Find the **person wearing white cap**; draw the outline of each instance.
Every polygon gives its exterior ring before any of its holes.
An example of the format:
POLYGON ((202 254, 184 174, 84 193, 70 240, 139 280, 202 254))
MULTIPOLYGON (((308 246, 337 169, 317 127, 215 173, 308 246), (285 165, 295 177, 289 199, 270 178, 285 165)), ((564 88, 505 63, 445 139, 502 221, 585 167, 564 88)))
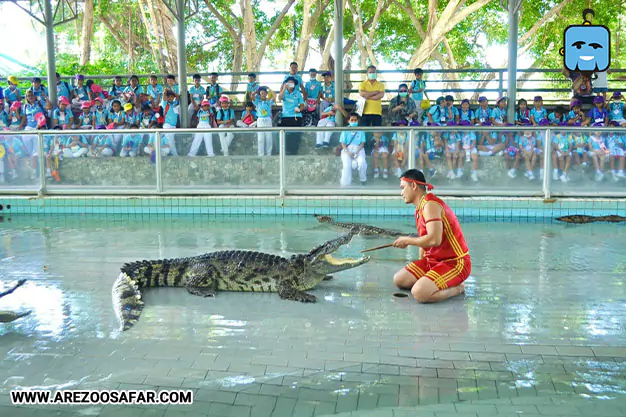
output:
MULTIPOLYGON (((228 96, 221 96, 219 99, 220 108, 216 111, 216 119, 219 129, 226 129, 234 127, 235 120, 236 118, 234 110, 230 106, 230 102, 228 96)), ((234 133, 228 132, 230 133, 219 133, 221 148, 223 156, 229 156, 229 151, 228 149, 234 137, 234 133)))
MULTIPOLYGON (((206 152, 208 157, 213 157, 214 155, 212 139, 212 134, 209 132, 200 132, 195 134, 194 135, 194 139, 192 143, 191 148, 188 154, 189 157, 195 157, 202 142, 204 141, 206 152)), ((211 129, 211 112, 210 108, 211 104, 207 98, 201 101, 200 109, 197 112, 198 122, 197 129, 211 129)))

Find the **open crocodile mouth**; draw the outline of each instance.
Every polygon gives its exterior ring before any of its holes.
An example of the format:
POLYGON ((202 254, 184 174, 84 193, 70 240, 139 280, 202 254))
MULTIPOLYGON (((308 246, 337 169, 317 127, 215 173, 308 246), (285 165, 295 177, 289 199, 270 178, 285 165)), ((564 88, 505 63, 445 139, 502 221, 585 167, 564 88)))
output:
POLYGON ((331 255, 332 254, 327 254, 325 255, 324 256, 324 260, 329 264, 334 266, 338 266, 351 265, 353 264, 362 262, 364 258, 354 259, 356 258, 336 258, 331 255))

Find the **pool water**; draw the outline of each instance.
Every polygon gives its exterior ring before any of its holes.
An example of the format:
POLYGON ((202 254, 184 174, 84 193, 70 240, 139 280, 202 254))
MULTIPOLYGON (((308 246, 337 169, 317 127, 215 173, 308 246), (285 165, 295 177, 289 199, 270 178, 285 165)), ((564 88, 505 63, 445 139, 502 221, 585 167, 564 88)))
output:
MULTIPOLYGON (((308 251, 316 245, 341 233, 308 217, 282 217, 126 216, 118 217, 70 215, 61 217, 15 216, 4 220, 0 234, 0 290, 18 279, 28 278, 26 285, 0 300, 0 310, 33 310, 31 315, 10 324, 0 324, 0 415, 58 415, 261 416, 365 415, 414 415, 418 412, 460 414, 471 405, 478 407, 473 413, 511 406, 547 415, 579 415, 586 401, 600 401, 608 415, 626 415, 626 226, 597 224, 581 225, 463 222, 474 267, 464 296, 436 305, 420 305, 410 298, 394 297, 393 273, 418 254, 416 250, 385 249, 373 252, 369 264, 339 273, 310 292, 319 298, 315 305, 286 301, 271 293, 220 293, 214 298, 195 297, 182 288, 145 289, 145 307, 139 321, 131 330, 121 333, 112 307, 111 288, 123 263, 137 260, 182 257, 231 248, 257 250, 282 255, 308 251), (11 389, 194 389, 194 404, 137 406, 97 405, 12 406, 8 393, 11 389), (545 406, 573 414, 553 414, 545 406)), ((357 237, 335 255, 356 257, 362 249, 387 243, 388 239, 357 237)), ((406 218, 378 219, 345 218, 414 233, 410 212, 406 218)))

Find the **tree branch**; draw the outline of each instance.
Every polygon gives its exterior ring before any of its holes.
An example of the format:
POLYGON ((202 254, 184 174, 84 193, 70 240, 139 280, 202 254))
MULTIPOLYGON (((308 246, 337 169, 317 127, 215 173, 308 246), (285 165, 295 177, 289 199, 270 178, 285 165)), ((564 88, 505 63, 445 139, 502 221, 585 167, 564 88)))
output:
POLYGON ((293 4, 294 4, 295 0, 288 0, 287 2, 281 11, 276 17, 270 29, 262 41, 259 47, 258 52, 258 57, 263 57, 266 48, 269 42, 279 27, 282 21, 290 9, 293 4))
POLYGON ((204 0, 205 3, 207 7, 224 26, 234 40, 237 36, 237 32, 234 28, 224 17, 213 5, 210 0, 204 0))

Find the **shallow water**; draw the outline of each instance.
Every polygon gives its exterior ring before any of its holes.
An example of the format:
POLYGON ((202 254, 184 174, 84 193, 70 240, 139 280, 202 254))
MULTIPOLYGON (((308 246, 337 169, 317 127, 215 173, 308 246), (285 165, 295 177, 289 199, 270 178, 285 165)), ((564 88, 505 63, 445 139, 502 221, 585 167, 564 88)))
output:
MULTIPOLYGON (((145 307, 137 326, 121 334, 111 304, 111 287, 123 263, 136 260, 181 257, 230 248, 251 249, 283 255, 306 251, 340 233, 312 218, 234 217, 93 217, 78 215, 60 217, 13 217, 0 232, 0 284, 4 289, 20 277, 29 279, 22 289, 0 300, 0 310, 33 310, 31 316, 0 326, 0 415, 9 408, 8 390, 19 388, 74 389, 126 389, 187 388, 196 390, 194 406, 140 406, 154 415, 179 412, 194 415, 309 416, 393 406, 410 406, 507 397, 567 394, 620 400, 626 391, 626 288, 623 279, 626 268, 626 227, 600 224, 578 225, 465 222, 464 227, 474 264, 465 296, 437 305, 420 305, 410 298, 394 298, 393 273, 416 255, 416 250, 383 249, 372 253, 372 262, 341 273, 311 291, 320 300, 314 305, 280 300, 276 294, 220 293, 213 299, 205 299, 174 288, 144 290, 145 307)), ((335 255, 356 257, 361 249, 383 244, 388 240, 357 237, 335 255)), ((411 217, 389 220, 360 219, 371 224, 414 232, 411 217)), ((120 415, 121 406, 74 406, 72 412, 120 415)), ((139 414, 138 407, 129 407, 131 416, 139 414)))

